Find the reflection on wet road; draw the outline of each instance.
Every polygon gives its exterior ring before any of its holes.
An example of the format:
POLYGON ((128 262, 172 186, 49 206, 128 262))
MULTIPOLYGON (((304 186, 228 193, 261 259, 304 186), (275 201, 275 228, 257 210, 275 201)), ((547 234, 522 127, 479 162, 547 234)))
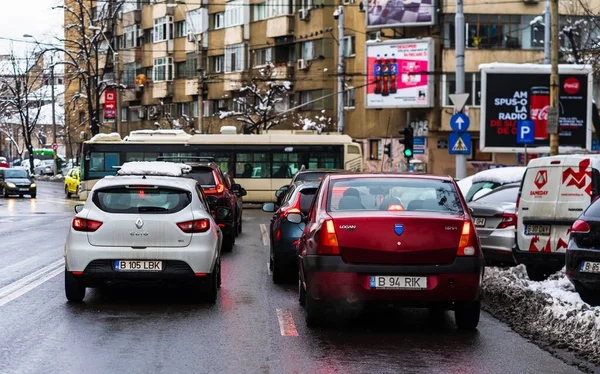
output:
POLYGON ((61 184, 41 183, 36 201, 25 199, 0 199, 0 330, 0 373, 74 372, 99 373, 123 371, 135 373, 163 373, 186 372, 215 373, 576 373, 576 369, 563 363, 511 331, 508 327, 484 313, 477 333, 457 332, 451 313, 437 314, 428 310, 383 308, 369 309, 352 324, 309 330, 304 323, 304 313, 297 301, 295 285, 279 286, 272 284, 267 268, 268 247, 264 245, 260 225, 268 223, 269 215, 256 210, 246 210, 244 214, 244 231, 238 239, 233 252, 223 255, 223 283, 219 300, 215 306, 198 304, 188 290, 120 289, 102 289, 89 291, 84 304, 68 304, 64 296, 62 273, 62 254, 65 237, 73 215, 73 206, 78 202, 63 200, 61 184))

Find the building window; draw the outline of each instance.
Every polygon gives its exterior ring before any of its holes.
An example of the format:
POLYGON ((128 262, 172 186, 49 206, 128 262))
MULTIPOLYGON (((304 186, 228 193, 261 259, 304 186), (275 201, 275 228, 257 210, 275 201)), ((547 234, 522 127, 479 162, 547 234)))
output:
POLYGON ((372 160, 380 160, 380 156, 381 140, 379 139, 370 139, 369 142, 369 151, 370 151, 369 155, 369 159, 372 160))
POLYGON ((154 20, 153 39, 154 43, 173 39, 173 17, 167 16, 166 17, 162 17, 154 20))
POLYGON ((197 96, 194 96, 194 101, 191 102, 191 116, 194 117, 198 117, 198 101, 197 96))
POLYGON ((188 36, 187 35, 187 30, 186 21, 175 22, 175 38, 184 37, 188 36))
POLYGON ((239 44, 235 45, 225 46, 225 73, 236 72, 240 72, 244 70, 244 57, 243 53, 244 49, 244 44, 239 44))
POLYGON ((121 77, 121 84, 125 85, 127 87, 133 87, 135 84, 136 77, 137 75, 137 71, 140 69, 141 65, 140 63, 132 63, 128 64, 124 64, 123 67, 123 71, 121 77))
POLYGON ((235 1, 230 1, 226 3, 225 7, 224 22, 224 27, 231 27, 241 25, 244 23, 243 12, 243 8, 244 8, 242 0, 233 0, 235 1))
POLYGON ((355 37, 354 35, 344 36, 344 57, 354 57, 355 55, 355 37))
POLYGON ((218 12, 220 13, 215 13, 210 16, 211 29, 214 30, 222 29, 223 28, 225 23, 224 20, 225 15, 224 12, 218 12))
POLYGON ((289 0, 265 0, 266 12, 266 18, 270 18, 279 16, 284 15, 292 14, 291 3, 289 0))
POLYGON ((492 160, 492 153, 489 153, 480 151, 480 140, 478 139, 472 139, 471 144, 471 153, 468 157, 468 161, 489 162, 493 161, 492 160))
POLYGON ((252 20, 255 21, 260 21, 266 19, 266 7, 265 3, 262 3, 258 4, 254 4, 253 7, 253 16, 252 20))
POLYGON ((210 72, 213 73, 222 73, 223 71, 223 65, 224 55, 220 55, 216 56, 209 57, 210 61, 210 72))
POLYGON ((184 62, 179 62, 175 63, 176 74, 176 78, 179 79, 184 79, 188 78, 187 69, 187 64, 184 60, 184 62))
MULTIPOLYGON (((465 17, 466 33, 465 38, 467 48, 478 48, 489 49, 500 48, 517 49, 521 48, 522 42, 522 20, 520 15, 501 15, 479 14, 467 14, 465 17)), ((455 48, 455 14, 446 14, 444 21, 444 48, 455 48)))
POLYGON ((141 4, 142 0, 129 0, 125 2, 124 1, 121 9, 121 13, 124 13, 135 10, 140 10, 141 8, 141 4))
POLYGON ((344 108, 347 109, 354 109, 355 107, 355 92, 354 87, 348 87, 346 92, 345 90, 343 94, 344 104, 344 108))
MULTIPOLYGON (((481 106, 481 78, 479 73, 465 73, 465 92, 470 94, 466 104, 468 106, 481 106)), ((449 95, 456 92, 456 86, 455 73, 447 73, 442 76, 442 86, 443 90, 442 101, 442 106, 454 106, 450 100, 449 95)))
POLYGON ((153 79, 155 82, 166 81, 173 81, 173 61, 171 57, 164 57, 160 58, 154 59, 153 72, 153 79))
POLYGON ((124 34, 122 40, 122 45, 123 49, 127 49, 134 48, 138 46, 138 40, 137 35, 139 26, 134 25, 134 26, 123 27, 124 34))
POLYGON ((300 54, 299 58, 301 59, 308 60, 312 60, 314 57, 314 45, 313 41, 307 41, 300 43, 300 54))
POLYGON ((214 105, 212 100, 206 100, 204 101, 203 102, 203 116, 205 117, 209 117, 213 115, 214 113, 213 109, 213 105, 214 105))
POLYGON ((203 25, 203 22, 205 22, 208 20, 202 18, 206 11, 205 7, 192 10, 188 11, 186 15, 186 22, 188 26, 188 32, 191 32, 195 34, 199 34, 205 31, 207 25, 203 25))
POLYGON ((303 106, 299 108, 299 110, 304 111, 312 110, 313 108, 313 103, 307 104, 313 100, 313 92, 311 91, 300 91, 299 93, 298 91, 299 100, 298 100, 300 105, 303 105, 303 106))
POLYGON ((254 65, 252 65, 256 67, 258 66, 262 66, 266 65, 272 61, 271 56, 271 48, 266 48, 264 49, 258 49, 253 51, 254 55, 254 65))

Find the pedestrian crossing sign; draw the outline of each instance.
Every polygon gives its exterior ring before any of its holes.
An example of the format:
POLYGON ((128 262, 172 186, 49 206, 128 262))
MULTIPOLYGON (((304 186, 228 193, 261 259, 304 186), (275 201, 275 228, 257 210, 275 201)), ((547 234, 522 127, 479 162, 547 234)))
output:
POLYGON ((471 133, 456 133, 452 132, 454 133, 450 133, 449 146, 449 154, 471 154, 471 133))

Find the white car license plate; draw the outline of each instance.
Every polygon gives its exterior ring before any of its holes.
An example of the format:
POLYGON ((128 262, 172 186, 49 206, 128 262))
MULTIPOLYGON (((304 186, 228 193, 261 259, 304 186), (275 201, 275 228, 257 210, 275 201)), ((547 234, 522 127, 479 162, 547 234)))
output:
POLYGON ((26 188, 20 188, 17 190, 22 191, 27 191, 30 189, 26 188))
POLYGON ((600 273, 600 263, 598 262, 583 261, 581 267, 580 271, 582 272, 595 273, 600 273))
POLYGON ((371 289, 395 289, 399 290, 406 289, 419 289, 417 290, 427 289, 427 277, 409 276, 370 276, 370 285, 371 289))
POLYGON ((485 226, 486 219, 484 218, 479 217, 475 217, 474 219, 473 217, 473 222, 476 227, 481 227, 485 226))
POLYGON ((549 225, 525 225, 525 234, 528 235, 548 235, 550 234, 551 226, 549 225))
POLYGON ((163 261, 151 261, 129 260, 115 260, 115 271, 136 271, 155 272, 163 270, 163 261))

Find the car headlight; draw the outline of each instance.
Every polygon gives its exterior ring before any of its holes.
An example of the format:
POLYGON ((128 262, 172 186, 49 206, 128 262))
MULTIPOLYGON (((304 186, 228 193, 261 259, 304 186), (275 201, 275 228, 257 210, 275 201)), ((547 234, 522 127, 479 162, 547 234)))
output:
POLYGON ((7 182, 7 184, 6 184, 8 188, 16 188, 16 185, 13 183, 7 182))
POLYGON ((35 188, 36 186, 35 182, 34 184, 33 182, 30 186, 30 188, 35 188))

